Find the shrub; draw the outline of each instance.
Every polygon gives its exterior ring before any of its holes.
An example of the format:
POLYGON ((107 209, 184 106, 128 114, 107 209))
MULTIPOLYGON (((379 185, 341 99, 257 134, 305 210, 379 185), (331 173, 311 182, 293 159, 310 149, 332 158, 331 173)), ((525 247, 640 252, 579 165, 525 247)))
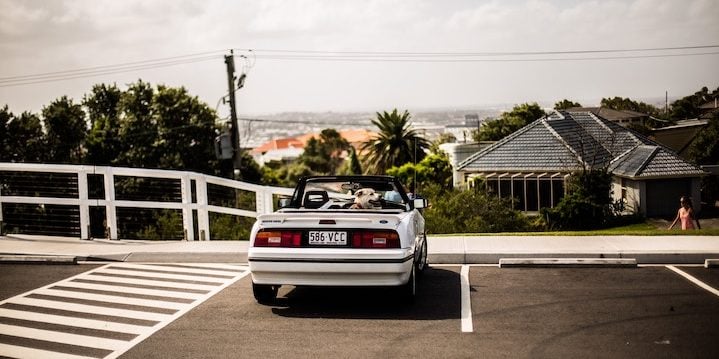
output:
POLYGON ((518 211, 512 209, 508 200, 496 198, 474 190, 445 189, 437 185, 432 185, 425 188, 423 193, 430 203, 430 207, 424 213, 428 233, 465 233, 498 232, 511 232, 526 231, 531 228, 528 218, 518 211))

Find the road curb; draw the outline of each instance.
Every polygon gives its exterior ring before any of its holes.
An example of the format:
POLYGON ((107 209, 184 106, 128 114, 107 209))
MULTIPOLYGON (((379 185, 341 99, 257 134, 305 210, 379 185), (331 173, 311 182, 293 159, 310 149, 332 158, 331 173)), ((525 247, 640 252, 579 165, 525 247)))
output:
POLYGON ((499 268, 526 267, 562 267, 577 268, 600 267, 626 268, 637 267, 637 263, 636 259, 630 258, 503 258, 499 260, 499 268))
POLYGON ((73 256, 53 255, 0 255, 0 263, 9 264, 77 264, 77 257, 73 256))

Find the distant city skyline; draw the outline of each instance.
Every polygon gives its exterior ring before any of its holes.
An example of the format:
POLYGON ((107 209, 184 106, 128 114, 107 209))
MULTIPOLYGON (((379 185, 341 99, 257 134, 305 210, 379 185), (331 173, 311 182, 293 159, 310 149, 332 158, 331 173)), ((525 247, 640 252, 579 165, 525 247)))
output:
POLYGON ((36 112, 64 94, 79 102, 98 83, 116 83, 120 88, 139 79, 156 85, 183 86, 225 117, 229 110, 220 100, 228 90, 223 56, 234 48, 237 71, 247 71, 245 87, 236 92, 240 117, 289 112, 376 112, 394 108, 422 111, 437 109, 466 109, 531 102, 550 104, 566 98, 587 106, 596 105, 602 97, 619 96, 637 99, 663 99, 666 90, 672 99, 691 94, 703 87, 716 88, 719 84, 719 2, 704 0, 644 0, 610 1, 543 0, 489 1, 454 0, 446 1, 415 0, 181 1, 174 2, 68 0, 40 1, 0 0, 0 106, 8 105, 13 113, 36 112))

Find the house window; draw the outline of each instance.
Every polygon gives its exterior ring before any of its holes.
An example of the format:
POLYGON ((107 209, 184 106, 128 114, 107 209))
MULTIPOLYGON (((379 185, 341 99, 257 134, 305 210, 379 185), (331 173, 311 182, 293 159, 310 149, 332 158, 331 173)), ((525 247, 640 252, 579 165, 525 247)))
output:
POLYGON ((548 208, 552 207, 552 186, 553 180, 546 178, 547 179, 543 179, 539 180, 539 194, 540 208, 548 208))
POLYGON ((517 210, 525 211, 525 200, 524 181, 520 178, 521 179, 515 179, 512 183, 513 191, 513 195, 514 201, 513 199, 514 208, 517 210))
POLYGON ((538 188, 538 178, 525 178, 526 188, 526 211, 538 211, 538 188))

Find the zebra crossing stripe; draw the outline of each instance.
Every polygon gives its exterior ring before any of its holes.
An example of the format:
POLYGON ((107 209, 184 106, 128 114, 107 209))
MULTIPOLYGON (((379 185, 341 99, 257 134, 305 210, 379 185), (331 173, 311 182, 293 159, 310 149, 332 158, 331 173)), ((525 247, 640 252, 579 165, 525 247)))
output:
POLYGON ((0 308, 0 317, 10 318, 55 324, 73 326, 85 328, 110 331, 138 335, 145 331, 147 327, 143 326, 90 319, 80 318, 69 318, 65 316, 54 315, 9 309, 0 308))
POLYGON ((13 355, 19 358, 42 358, 65 359, 96 359, 95 357, 83 356, 63 353, 52 351, 19 346, 0 343, 0 353, 13 353, 13 355))
POLYGON ((190 289, 203 290, 208 292, 215 288, 215 286, 209 285, 182 283, 178 283, 163 281, 158 281, 146 279, 129 278, 100 275, 93 273, 83 278, 98 281, 106 281, 121 284, 134 284, 159 287, 168 287, 182 289, 190 289))
POLYGON ((86 358, 93 357, 116 358, 140 342, 230 285, 250 274, 247 266, 202 263, 182 264, 154 264, 121 263, 106 265, 48 285, 0 302, 0 357, 86 358))
POLYGON ((124 286, 119 290, 117 286, 102 284, 93 284, 81 282, 68 281, 62 283, 62 287, 69 287, 81 289, 86 289, 106 291, 112 292, 116 291, 120 291, 124 293, 163 297, 167 297, 191 300, 197 300, 205 294, 191 293, 176 291, 162 290, 128 287, 124 286))

